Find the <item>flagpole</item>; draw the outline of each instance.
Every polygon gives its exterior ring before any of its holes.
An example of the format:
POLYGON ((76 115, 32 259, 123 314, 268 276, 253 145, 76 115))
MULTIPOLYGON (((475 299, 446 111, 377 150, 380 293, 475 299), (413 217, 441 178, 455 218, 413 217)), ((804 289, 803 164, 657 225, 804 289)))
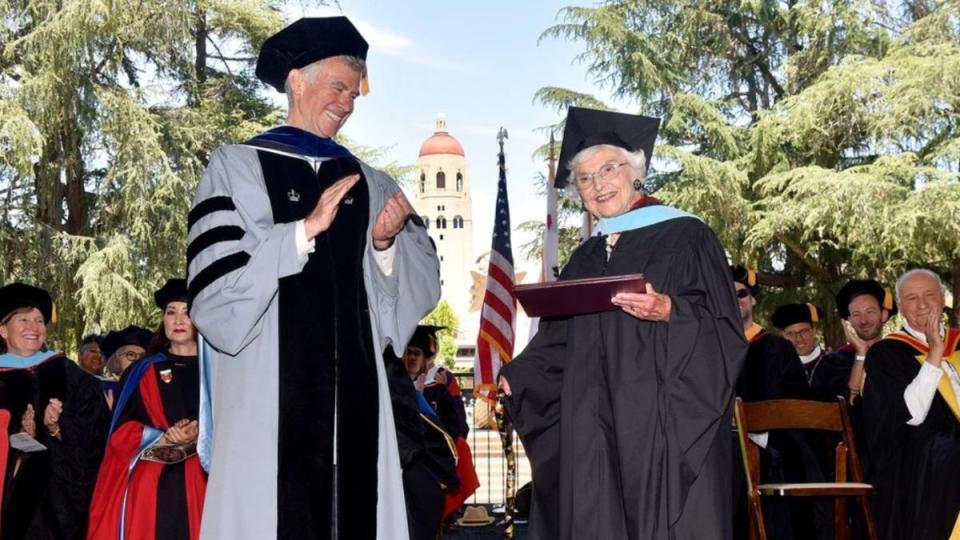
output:
POLYGON ((541 282, 555 281, 556 277, 556 266, 558 262, 558 248, 559 238, 557 197, 555 184, 557 171, 556 170, 555 139, 553 131, 551 129, 549 145, 549 151, 547 160, 548 166, 547 193, 547 220, 545 224, 545 230, 543 248, 541 252, 542 266, 541 282))
MULTIPOLYGON (((495 409, 495 417, 502 445, 506 467, 506 473, 504 490, 505 496, 505 506, 503 540, 513 540, 515 531, 514 526, 515 502, 514 495, 517 471, 515 455, 513 449, 513 430, 512 421, 505 407, 506 396, 502 389, 497 391, 497 405, 495 409)), ((502 126, 498 132, 497 138, 499 146, 498 164, 501 169, 501 176, 505 175, 505 164, 504 143, 508 136, 506 131, 502 126)))

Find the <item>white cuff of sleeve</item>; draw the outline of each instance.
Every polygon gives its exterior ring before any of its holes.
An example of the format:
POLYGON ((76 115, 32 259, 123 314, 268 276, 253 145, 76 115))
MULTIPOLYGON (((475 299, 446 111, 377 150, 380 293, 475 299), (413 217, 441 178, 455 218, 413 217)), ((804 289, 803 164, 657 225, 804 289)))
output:
POLYGON ((296 224, 296 230, 295 234, 296 238, 297 250, 298 255, 302 258, 309 254, 314 252, 315 246, 315 239, 308 240, 306 236, 304 220, 299 220, 296 224))
POLYGON ((764 432, 760 433, 747 433, 749 439, 762 448, 766 448, 769 438, 769 432, 764 432))
POLYGON ((392 275, 394 263, 394 259, 396 246, 396 242, 393 242, 387 249, 380 251, 373 249, 374 257, 379 267, 384 275, 388 276, 392 275))
POLYGON ((943 374, 943 370, 925 362, 921 366, 919 373, 905 389, 903 395, 904 401, 912 417, 907 421, 907 425, 918 426, 924 422, 936 393, 939 382, 943 374))

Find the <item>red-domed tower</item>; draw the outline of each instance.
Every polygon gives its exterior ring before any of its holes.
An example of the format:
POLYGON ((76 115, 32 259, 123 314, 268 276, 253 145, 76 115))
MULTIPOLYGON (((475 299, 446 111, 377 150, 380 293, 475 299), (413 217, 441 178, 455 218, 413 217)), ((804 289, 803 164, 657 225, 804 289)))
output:
POLYGON ((442 297, 456 312, 460 324, 457 340, 462 355, 472 361, 472 353, 470 349, 477 334, 479 316, 470 313, 472 279, 470 273, 474 262, 472 206, 469 175, 462 145, 447 131, 446 118, 443 114, 437 116, 435 133, 426 139, 421 146, 416 164, 413 204, 414 208, 427 224, 428 232, 436 245, 441 265, 441 277, 442 297))

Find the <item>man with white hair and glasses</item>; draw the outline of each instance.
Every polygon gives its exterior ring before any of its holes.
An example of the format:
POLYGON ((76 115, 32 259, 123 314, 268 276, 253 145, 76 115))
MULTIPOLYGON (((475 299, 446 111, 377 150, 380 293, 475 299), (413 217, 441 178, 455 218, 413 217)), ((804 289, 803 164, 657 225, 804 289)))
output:
POLYGON ((888 335, 869 349, 865 360, 866 380, 863 392, 864 416, 872 463, 869 475, 876 488, 874 512, 882 539, 915 539, 936 540, 960 537, 960 488, 960 410, 957 399, 960 393, 960 331, 943 325, 945 291, 939 276, 928 269, 913 269, 902 275, 896 283, 897 303, 905 320, 901 329, 888 335))

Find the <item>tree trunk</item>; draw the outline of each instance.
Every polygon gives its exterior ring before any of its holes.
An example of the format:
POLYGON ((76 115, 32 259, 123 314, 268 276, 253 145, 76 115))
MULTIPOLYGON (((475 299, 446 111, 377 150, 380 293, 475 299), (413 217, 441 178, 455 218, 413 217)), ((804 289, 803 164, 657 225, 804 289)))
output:
POLYGON ((38 222, 57 230, 63 230, 63 187, 61 180, 62 169, 60 165, 62 156, 61 141, 63 133, 58 130, 51 134, 45 143, 41 159, 34 166, 34 172, 35 180, 34 187, 37 205, 36 214, 38 222))

